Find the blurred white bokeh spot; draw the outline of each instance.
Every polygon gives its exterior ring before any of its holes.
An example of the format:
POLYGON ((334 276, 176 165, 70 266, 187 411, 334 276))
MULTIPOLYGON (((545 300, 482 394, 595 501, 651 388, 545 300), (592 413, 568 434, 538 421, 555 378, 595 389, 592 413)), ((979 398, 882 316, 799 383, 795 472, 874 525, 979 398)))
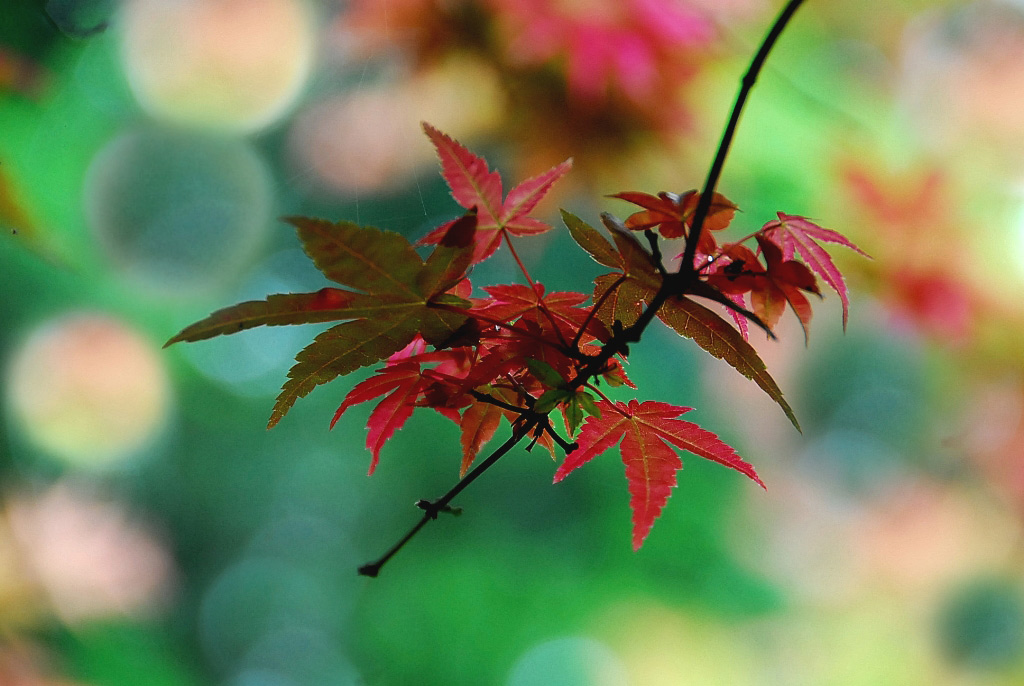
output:
POLYGON ((152 115, 169 121, 225 130, 253 131, 276 121, 293 104, 309 75, 316 43, 310 6, 302 0, 133 0, 125 3, 121 20, 123 61, 132 89, 140 102, 152 115))

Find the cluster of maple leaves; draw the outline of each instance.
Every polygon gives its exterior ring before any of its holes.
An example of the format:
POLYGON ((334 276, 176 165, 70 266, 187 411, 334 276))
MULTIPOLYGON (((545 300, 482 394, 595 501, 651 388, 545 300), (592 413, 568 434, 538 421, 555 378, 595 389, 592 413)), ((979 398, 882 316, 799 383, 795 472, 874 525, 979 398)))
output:
POLYGON ((849 297, 841 274, 819 243, 832 242, 861 252, 839 233, 783 213, 740 242, 721 242, 716 235, 730 224, 737 207, 717 192, 699 228, 693 227, 700 193, 621 193, 615 196, 642 208, 622 222, 607 214, 601 216, 611 238, 564 210, 563 222, 576 242, 609 272, 596 278, 592 293, 550 292, 533 280, 515 252, 513 238, 547 232, 554 227, 529 216, 543 196, 572 167, 569 160, 503 193, 501 177, 485 161, 427 123, 423 128, 436 149, 453 197, 468 212, 430 232, 419 244, 435 246, 425 260, 404 236, 375 228, 299 217, 289 217, 308 256, 328 279, 340 285, 305 294, 280 294, 222 309, 181 331, 167 342, 196 341, 257 326, 338 321, 299 353, 271 413, 269 426, 277 424, 298 398, 341 375, 383 361, 385 365, 349 391, 334 416, 331 426, 352 406, 379 399, 368 420, 369 471, 376 469, 382 448, 417 408, 430 408, 457 424, 461 432, 461 474, 465 474, 505 417, 515 431, 525 429, 555 457, 559 446, 567 455, 555 474, 555 482, 618 443, 631 496, 634 550, 642 544, 676 484, 680 449, 739 471, 763 486, 753 467, 714 434, 678 417, 691 409, 654 401, 622 403, 609 399, 598 385, 634 387, 620 363, 647 323, 640 324, 646 307, 668 326, 755 382, 797 423, 789 404, 747 338, 748 320, 769 332, 789 305, 807 332, 812 313, 806 293, 819 294, 818 277, 840 295, 846 323, 849 297), (484 296, 475 295, 467 274, 473 265, 490 257, 503 242, 519 264, 526 283, 483 286, 484 296), (685 238, 688 247, 679 270, 670 272, 659 247, 674 238, 685 238), (735 325, 690 296, 719 303, 731 316, 735 325), (556 407, 563 415, 565 436, 547 418, 556 407))

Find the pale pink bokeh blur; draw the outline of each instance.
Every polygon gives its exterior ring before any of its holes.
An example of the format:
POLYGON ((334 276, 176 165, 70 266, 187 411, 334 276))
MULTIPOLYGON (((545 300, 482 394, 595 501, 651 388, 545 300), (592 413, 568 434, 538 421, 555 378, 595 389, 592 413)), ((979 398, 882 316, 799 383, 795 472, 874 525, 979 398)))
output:
POLYGON ((22 565, 32 583, 38 586, 47 599, 51 611, 65 623, 73 624, 92 619, 126 616, 150 616, 169 600, 175 569, 169 554, 152 529, 137 521, 118 503, 65 483, 59 483, 38 494, 16 493, 8 497, 5 512, 22 565))

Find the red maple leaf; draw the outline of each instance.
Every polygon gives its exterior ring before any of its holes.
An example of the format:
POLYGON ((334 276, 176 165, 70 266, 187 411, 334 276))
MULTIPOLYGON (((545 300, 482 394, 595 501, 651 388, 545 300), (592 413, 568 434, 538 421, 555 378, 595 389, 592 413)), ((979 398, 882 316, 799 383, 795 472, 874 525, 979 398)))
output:
POLYGON ((532 287, 520 284, 507 284, 483 287, 491 297, 480 306, 473 309, 470 314, 491 319, 511 322, 517 318, 531 312, 536 320, 548 322, 558 327, 559 331, 570 340, 578 329, 586 325, 586 330, 592 337, 602 341, 608 340, 610 334, 602 322, 590 316, 587 308, 580 307, 590 296, 574 292, 560 291, 545 293, 544 285, 537 283, 532 287))
MULTIPOLYGON (((495 252, 504 235, 533 235, 543 233, 551 229, 550 225, 528 216, 556 181, 569 171, 573 161, 569 159, 541 174, 524 181, 514 188, 502 199, 502 181, 498 172, 490 170, 485 160, 475 155, 455 140, 424 122, 423 128, 435 147, 441 162, 443 176, 451 190, 452 197, 463 207, 478 210, 478 220, 475 238, 476 244, 472 260, 474 264, 484 260, 495 252)), ((437 244, 446 234, 451 221, 432 231, 418 242, 422 245, 437 244)))
POLYGON ((804 217, 777 212, 779 219, 768 222, 761 230, 762 234, 782 249, 782 259, 787 261, 792 260, 794 254, 799 254, 809 268, 820 276, 840 297, 843 309, 843 328, 847 325, 849 304, 846 284, 841 273, 818 241, 840 244, 864 256, 871 257, 838 232, 818 226, 804 217))
POLYGON ((386 396, 372 411, 367 423, 368 433, 366 445, 373 455, 367 474, 372 474, 376 468, 382 447, 398 429, 402 427, 411 415, 415 406, 413 402, 422 388, 423 380, 420 365, 412 362, 400 362, 378 370, 376 374, 353 387, 344 399, 331 421, 331 429, 348 408, 383 395, 386 396))
MULTIPOLYGON (((422 405, 420 398, 435 382, 434 377, 423 370, 421 365, 433 363, 438 365, 429 372, 449 373, 466 367, 465 349, 424 352, 425 342, 418 335, 409 345, 389 357, 386 366, 377 370, 375 375, 355 385, 346 396, 329 424, 332 429, 346 411, 353 406, 369 401, 381 396, 385 396, 373 409, 367 422, 368 433, 366 445, 373 455, 368 473, 372 475, 379 461, 380 452, 384 445, 407 421, 415 408, 422 405)), ((436 411, 456 423, 461 423, 458 410, 448 405, 431 405, 436 411)))
POLYGON ((707 282, 726 294, 735 297, 749 293, 753 312, 771 329, 777 324, 788 303, 798 317, 807 341, 812 313, 811 305, 801 291, 820 295, 815 278, 807 266, 795 260, 784 260, 781 248, 771 241, 758 234, 757 239, 767 266, 762 267, 752 251, 741 245, 730 246, 722 255, 730 260, 709 276, 707 282))
MULTIPOLYGON (((693 218, 701 195, 697 190, 691 190, 679 195, 662 191, 656 196, 645 193, 632 191, 618 193, 611 196, 640 206, 645 209, 629 216, 624 223, 626 228, 637 231, 656 228, 661 236, 667 239, 685 237, 692 227, 693 218)), ((717 244, 711 232, 726 228, 733 219, 737 207, 722 194, 714 192, 711 205, 703 222, 703 228, 697 250, 700 255, 710 255, 716 250, 717 244)))
POLYGON ((741 458, 714 434, 692 423, 674 418, 692 409, 653 401, 610 404, 603 400, 597 403, 601 417, 589 416, 577 438, 578 448, 569 453, 553 479, 557 483, 574 470, 621 441, 621 456, 625 465, 630 494, 630 506, 633 512, 633 549, 639 549, 668 499, 672 488, 676 485, 676 472, 684 466, 671 445, 741 472, 764 487, 752 466, 741 458))

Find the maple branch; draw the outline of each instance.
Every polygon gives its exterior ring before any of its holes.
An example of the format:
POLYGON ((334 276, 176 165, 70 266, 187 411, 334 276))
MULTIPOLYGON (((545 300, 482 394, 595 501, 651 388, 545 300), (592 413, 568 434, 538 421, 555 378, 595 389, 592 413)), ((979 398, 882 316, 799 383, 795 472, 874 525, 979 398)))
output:
POLYGON ((524 264, 521 260, 513 245, 511 238, 506 229, 502 228, 501 230, 504 240, 520 270, 523 274, 528 284, 533 288, 535 284, 528 272, 524 264))
POLYGON ((662 256, 658 242, 657 235, 650 229, 645 229, 644 234, 650 246, 653 260, 657 269, 662 277, 667 276, 665 268, 662 262, 662 256))
MULTIPOLYGON (((598 354, 587 358, 587 362, 567 384, 566 389, 573 391, 589 384, 590 379, 599 375, 613 356, 619 353, 627 354, 629 343, 639 342, 642 334, 668 299, 699 290, 699 272, 693 265, 699 240, 728 151, 731 145, 743 106, 772 48, 803 0, 790 0, 775 21, 742 79, 741 86, 696 208, 678 272, 665 274, 662 267, 663 280, 658 290, 632 325, 617 329, 611 339, 604 344, 598 354)), ((513 425, 512 435, 441 498, 432 502, 419 500, 418 505, 426 511, 420 521, 377 561, 362 566, 357 570, 361 575, 376 577, 383 565, 402 549, 428 522, 447 509, 451 500, 513 448, 536 427, 548 432, 568 453, 577 446, 566 442, 553 431, 547 416, 529 408, 519 408, 509 405, 507 409, 517 411, 520 416, 513 425)), ((505 233, 506 240, 515 259, 529 282, 533 283, 505 233)), ((592 311, 596 311, 608 296, 620 284, 616 284, 603 295, 592 311)), ((757 323, 761 323, 757 316, 752 317, 733 303, 733 309, 737 309, 757 323)), ((470 316, 474 316, 458 308, 444 307, 470 316)), ((657 244, 652 241, 652 253, 658 254, 657 244)), ((482 393, 487 398, 484 402, 501 403, 482 393)), ((578 335, 574 341, 574 348, 579 342, 578 335)))
POLYGON ((676 287, 673 280, 666 278, 648 305, 633 324, 617 331, 610 341, 604 344, 598 354, 590 358, 587 363, 568 384, 568 390, 576 390, 588 382, 590 378, 598 376, 613 356, 619 353, 628 354, 628 344, 638 342, 643 332, 653 319, 659 308, 675 293, 676 287))
POLYGON ((710 168, 694 214, 679 270, 683 272, 694 272, 693 263, 704 222, 710 209, 714 193, 736 130, 743 107, 772 48, 803 0, 789 0, 766 36, 741 81, 741 86, 713 162, 710 168))
POLYGON ((530 408, 526 408, 510 404, 505 402, 485 393, 471 389, 469 392, 475 399, 521 415, 525 415, 534 411, 530 408))
POLYGON ((540 415, 541 418, 538 423, 553 439, 563 450, 567 455, 578 448, 577 442, 571 442, 561 437, 554 429, 550 422, 548 415, 540 415))
MULTIPOLYGON (((462 508, 447 505, 440 509, 439 512, 444 512, 456 516, 460 516, 462 513, 462 508)), ((415 506, 424 510, 433 510, 433 505, 430 501, 423 499, 416 501, 415 506)))
POLYGON ((554 429, 550 422, 548 414, 535 411, 532 407, 521 407, 507 403, 488 394, 471 389, 468 393, 478 400, 518 414, 523 418, 534 422, 542 429, 551 435, 553 439, 567 454, 576 449, 577 444, 561 437, 554 429))
POLYGON ((375 578, 379 573, 381 568, 411 540, 429 521, 436 519, 439 513, 446 510, 453 499, 521 441, 538 423, 537 418, 531 418, 513 429, 512 435, 483 461, 472 470, 441 498, 435 501, 418 501, 417 506, 426 511, 420 521, 380 558, 373 562, 358 567, 358 574, 375 578))

